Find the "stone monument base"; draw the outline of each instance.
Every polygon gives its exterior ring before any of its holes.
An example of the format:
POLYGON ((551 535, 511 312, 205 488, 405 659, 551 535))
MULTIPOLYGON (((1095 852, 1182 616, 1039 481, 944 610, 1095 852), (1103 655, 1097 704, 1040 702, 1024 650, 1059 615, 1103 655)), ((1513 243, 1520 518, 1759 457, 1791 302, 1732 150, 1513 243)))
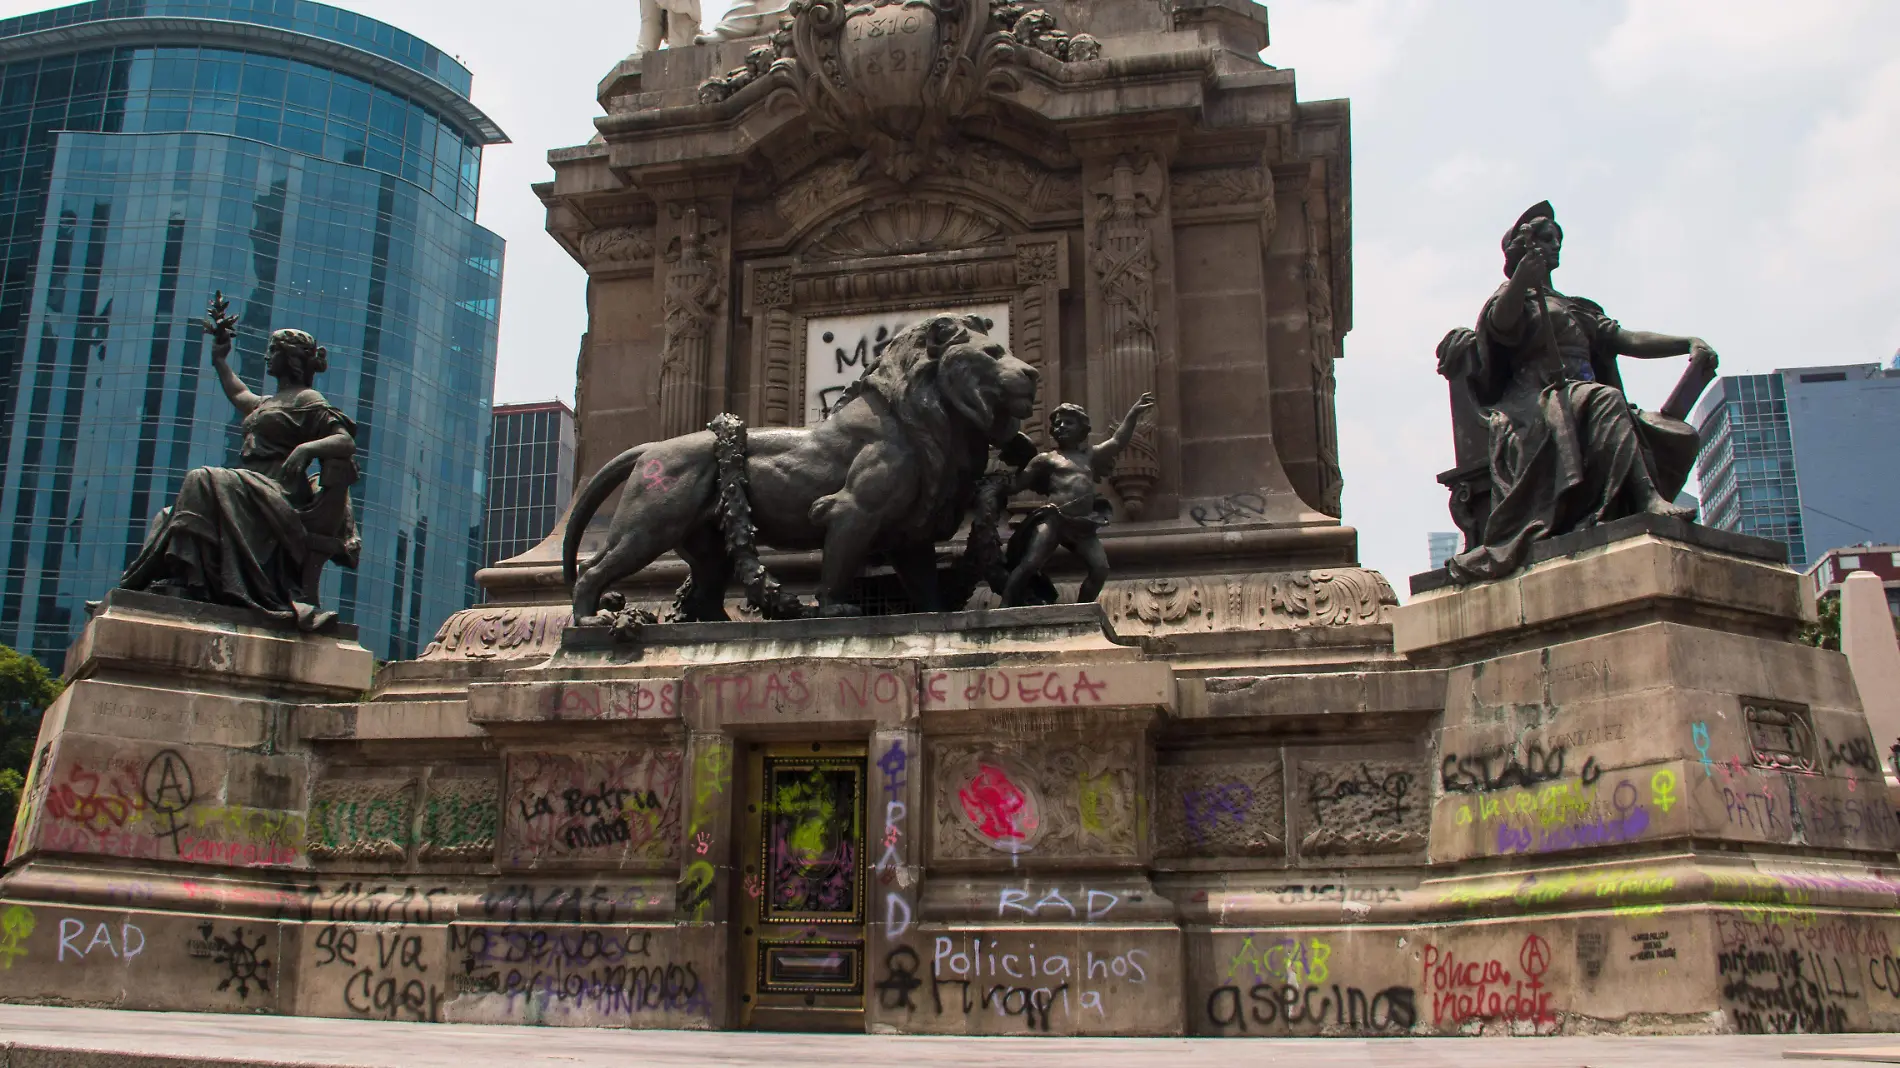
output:
MULTIPOLYGON (((1879 1030, 1900 1027, 1900 832, 1843 657, 1793 641, 1804 614, 1799 580, 1760 543, 1639 519, 1549 546, 1517 577, 1476 587, 1423 589, 1407 607, 1332 612, 1354 580, 1319 573, 1270 579, 1258 621, 1162 633, 1094 605, 836 620, 647 626, 633 643, 523 615, 463 625, 454 646, 370 676, 369 656, 347 639, 299 636, 174 602, 115 594, 73 650, 69 691, 49 715, 0 900, 0 998, 51 1003, 429 1021, 947 1034, 1298 1035, 1879 1030)), ((1169 589, 1155 596, 1191 605, 1214 591, 1169 589)))

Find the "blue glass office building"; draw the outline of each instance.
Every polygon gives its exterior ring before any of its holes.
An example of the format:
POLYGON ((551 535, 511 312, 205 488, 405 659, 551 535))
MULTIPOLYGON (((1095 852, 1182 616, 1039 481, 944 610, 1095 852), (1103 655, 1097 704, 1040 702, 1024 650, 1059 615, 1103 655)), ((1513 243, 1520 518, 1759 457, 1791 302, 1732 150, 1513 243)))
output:
POLYGON ((1807 557, 1786 392, 1781 374, 1723 376, 1701 400, 1693 417, 1702 442, 1696 466, 1701 495, 1701 521, 1710 526, 1787 543, 1792 566, 1805 569, 1807 557))
POLYGON ((0 640, 56 664, 84 621, 83 604, 112 586, 189 468, 230 463, 238 446, 238 421, 214 378, 198 319, 211 292, 222 289, 242 318, 235 369, 254 388, 269 388, 262 359, 269 330, 290 325, 312 331, 331 353, 319 390, 356 420, 363 477, 354 490, 364 549, 357 572, 328 568, 321 597, 360 627, 365 646, 390 660, 415 656, 443 618, 475 600, 502 265, 503 241, 474 222, 482 147, 506 138, 469 100, 470 72, 433 47, 385 24, 321 4, 289 0, 106 0, 0 21, 0 520, 10 537, 0 589, 0 640))
POLYGON ((1864 544, 1890 544, 1900 540, 1900 466, 1892 459, 1900 453, 1900 358, 1893 365, 1845 364, 1780 369, 1772 374, 1724 377, 1699 404, 1695 418, 1704 444, 1697 464, 1704 500, 1704 521, 1711 525, 1785 541, 1794 567, 1803 569, 1832 550, 1864 544))

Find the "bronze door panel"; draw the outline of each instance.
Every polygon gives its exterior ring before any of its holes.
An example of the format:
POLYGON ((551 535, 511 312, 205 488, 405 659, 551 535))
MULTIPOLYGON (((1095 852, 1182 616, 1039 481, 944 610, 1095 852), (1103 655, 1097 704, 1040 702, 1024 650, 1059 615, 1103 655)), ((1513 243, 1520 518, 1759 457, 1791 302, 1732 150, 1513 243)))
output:
POLYGON ((746 767, 747 804, 740 833, 743 894, 738 913, 742 923, 740 964, 745 970, 741 1006, 742 1026, 764 1029, 807 1030, 854 1030, 863 1028, 866 901, 864 843, 867 765, 864 745, 845 743, 788 743, 751 746, 746 767))

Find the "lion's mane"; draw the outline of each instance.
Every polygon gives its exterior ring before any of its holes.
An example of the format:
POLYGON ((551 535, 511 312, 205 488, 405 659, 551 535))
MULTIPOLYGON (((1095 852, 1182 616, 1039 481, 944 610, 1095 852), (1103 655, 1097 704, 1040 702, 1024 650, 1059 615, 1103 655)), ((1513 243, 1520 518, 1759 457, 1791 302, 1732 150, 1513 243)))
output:
POLYGON ((920 485, 955 486, 959 492, 949 498, 923 502, 908 529, 938 542, 954 535, 973 499, 976 479, 987 465, 991 427, 973 425, 967 414, 959 412, 944 394, 946 389, 961 390, 967 397, 981 393, 981 385, 971 379, 980 372, 980 361, 996 362, 986 350, 993 322, 980 316, 932 316, 899 332, 839 400, 841 405, 860 395, 894 413, 905 429, 917 460, 917 475, 920 485))

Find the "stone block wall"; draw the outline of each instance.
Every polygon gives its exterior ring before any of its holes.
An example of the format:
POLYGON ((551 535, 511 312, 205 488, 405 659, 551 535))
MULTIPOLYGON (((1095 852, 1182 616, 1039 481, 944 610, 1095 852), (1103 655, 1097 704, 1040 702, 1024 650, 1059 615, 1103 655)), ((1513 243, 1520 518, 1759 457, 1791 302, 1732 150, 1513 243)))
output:
MULTIPOLYGON (((1789 642, 1779 602, 1794 574, 1731 555, 1694 560, 1690 573, 1722 580, 1710 595, 1679 584, 1681 548, 1642 536, 1533 566, 1524 586, 1551 589, 1564 568, 1597 576, 1585 616, 1537 608, 1525 590, 1452 591, 1399 609, 1407 660, 1379 651, 1356 613, 1310 612, 1299 627, 1206 630, 1192 613, 1118 633, 1092 605, 865 624, 849 621, 648 629, 639 649, 583 640, 506 659, 443 656, 391 668, 361 702, 367 669, 298 678, 80 657, 46 731, 0 896, 0 998, 154 1009, 289 1013, 347 1018, 636 1027, 737 1027, 749 1019, 755 905, 766 883, 744 829, 767 804, 748 777, 762 746, 840 747, 862 763, 860 920, 811 935, 851 959, 864 1030, 927 1034, 1288 1035, 1867 1030, 1900 1026, 1900 836, 1842 658, 1789 642)), ((226 621, 188 621, 241 660, 255 635, 226 621)), ((112 605, 99 625, 182 625, 153 608, 112 605)))

